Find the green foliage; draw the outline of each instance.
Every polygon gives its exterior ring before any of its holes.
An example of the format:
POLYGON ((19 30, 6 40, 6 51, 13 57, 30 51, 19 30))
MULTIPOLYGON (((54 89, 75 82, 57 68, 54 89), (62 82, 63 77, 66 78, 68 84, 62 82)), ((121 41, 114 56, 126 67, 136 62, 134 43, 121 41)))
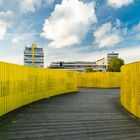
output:
POLYGON ((86 67, 85 70, 85 72, 93 72, 93 68, 89 67, 86 67))
POLYGON ((120 72, 121 68, 121 66, 125 64, 123 59, 119 58, 114 58, 112 59, 111 59, 110 63, 107 69, 108 72, 120 72))

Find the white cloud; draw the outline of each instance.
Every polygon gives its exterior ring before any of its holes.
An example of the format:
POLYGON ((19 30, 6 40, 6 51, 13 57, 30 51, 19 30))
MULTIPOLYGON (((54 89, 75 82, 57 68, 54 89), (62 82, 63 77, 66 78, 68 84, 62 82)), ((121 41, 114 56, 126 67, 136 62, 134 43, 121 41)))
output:
POLYGON ((135 1, 133 0, 107 0, 108 5, 109 5, 114 8, 121 8, 122 6, 126 6, 133 3, 135 1))
POLYGON ((12 47, 13 45, 13 48, 17 51, 21 52, 21 51, 24 47, 24 46, 28 45, 26 46, 30 46, 32 43, 39 44, 37 40, 36 39, 36 38, 39 34, 33 31, 30 32, 32 33, 25 33, 19 34, 21 33, 12 35, 9 37, 9 41, 11 45, 12 47))
POLYGON ((47 39, 51 41, 49 45, 49 46, 57 48, 60 48, 73 45, 80 44, 82 40, 83 40, 90 29, 91 25, 96 22, 97 22, 97 20, 94 9, 94 4, 93 2, 89 3, 83 3, 82 1, 78 0, 72 1, 74 0, 63 0, 61 4, 57 4, 55 7, 55 10, 54 10, 48 20, 47 18, 43 26, 43 33, 40 35, 47 39))
POLYGON ((17 43, 28 42, 28 40, 33 41, 35 40, 33 39, 35 35, 39 35, 36 33, 27 33, 25 34, 21 34, 23 35, 19 34, 14 36, 12 40, 12 43, 16 44, 17 43))
POLYGON ((94 38, 95 36, 95 41, 97 45, 101 48, 104 47, 108 47, 118 44, 121 40, 121 39, 120 35, 119 30, 115 29, 117 28, 112 28, 112 27, 111 23, 106 23, 104 24, 93 33, 94 38))
POLYGON ((35 12, 36 10, 37 9, 42 7, 40 6, 50 6, 54 4, 54 0, 0 0, 0 3, 4 8, 8 9, 12 9, 12 10, 17 12, 21 14, 24 13, 24 14, 30 12, 35 12))
POLYGON ((24 64, 23 59, 23 55, 11 55, 13 56, 9 56, 1 57, 0 60, 1 62, 5 62, 15 64, 23 65, 24 64))
POLYGON ((18 36, 14 38, 13 37, 12 43, 18 43, 20 41, 24 40, 24 36, 18 36))
POLYGON ((100 47, 106 47, 115 45, 119 43, 120 41, 120 37, 118 35, 114 34, 112 35, 111 35, 107 37, 107 36, 103 38, 100 42, 100 47))
POLYGON ((140 50, 140 46, 139 45, 137 46, 132 46, 129 48, 119 49, 118 51, 120 55, 119 56, 124 59, 126 63, 135 62, 140 60, 140 55, 139 54, 140 50))
POLYGON ((29 12, 35 12, 37 6, 38 8, 41 4, 42 3, 38 0, 22 0, 21 2, 20 0, 20 5, 21 9, 24 13, 29 12))
POLYGON ((6 24, 2 21, 0 21, 0 39, 3 39, 6 33, 7 28, 6 24))
POLYGON ((3 39, 5 36, 7 32, 7 29, 12 26, 14 13, 12 11, 2 12, 4 11, 0 12, 0 39, 3 39))
POLYGON ((3 12, 5 11, 1 11, 0 14, 0 20, 3 20, 10 23, 10 25, 13 20, 14 13, 13 12, 9 10, 10 11, 3 12))

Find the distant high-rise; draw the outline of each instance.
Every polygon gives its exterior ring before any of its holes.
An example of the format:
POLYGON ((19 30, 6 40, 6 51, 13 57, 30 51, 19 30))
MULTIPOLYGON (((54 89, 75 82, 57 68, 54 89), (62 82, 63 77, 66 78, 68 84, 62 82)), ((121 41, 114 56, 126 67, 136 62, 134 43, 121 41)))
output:
POLYGON ((34 44, 30 47, 25 47, 24 54, 24 65, 29 66, 44 67, 44 53, 43 48, 39 48, 35 46, 37 45, 34 44))

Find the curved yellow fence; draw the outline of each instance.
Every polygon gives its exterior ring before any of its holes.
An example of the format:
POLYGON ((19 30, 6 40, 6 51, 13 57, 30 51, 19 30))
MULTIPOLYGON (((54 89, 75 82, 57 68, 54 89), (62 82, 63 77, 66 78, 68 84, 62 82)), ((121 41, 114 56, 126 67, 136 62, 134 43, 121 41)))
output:
POLYGON ((134 63, 128 64, 123 66, 121 69, 121 104, 130 112, 136 116, 140 118, 140 62, 136 62, 134 63))
POLYGON ((90 72, 88 73, 78 73, 78 87, 90 87, 105 88, 113 88, 120 87, 120 73, 118 72, 90 72))
POLYGON ((62 70, 52 70, 43 68, 39 68, 23 66, 16 65, 4 63, 0 63, 0 116, 7 113, 8 112, 15 109, 32 102, 35 101, 52 96, 64 93, 77 91, 77 72, 62 70))

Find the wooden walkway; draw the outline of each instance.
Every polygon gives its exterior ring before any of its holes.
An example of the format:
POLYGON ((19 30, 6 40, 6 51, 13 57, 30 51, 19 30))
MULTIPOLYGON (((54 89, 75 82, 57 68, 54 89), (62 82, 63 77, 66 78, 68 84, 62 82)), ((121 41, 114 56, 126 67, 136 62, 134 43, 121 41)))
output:
POLYGON ((119 89, 79 89, 79 93, 66 94, 46 99, 30 104, 12 112, 6 115, 0 122, 0 140, 140 140, 140 123, 137 119, 122 108, 119 102, 119 89))

